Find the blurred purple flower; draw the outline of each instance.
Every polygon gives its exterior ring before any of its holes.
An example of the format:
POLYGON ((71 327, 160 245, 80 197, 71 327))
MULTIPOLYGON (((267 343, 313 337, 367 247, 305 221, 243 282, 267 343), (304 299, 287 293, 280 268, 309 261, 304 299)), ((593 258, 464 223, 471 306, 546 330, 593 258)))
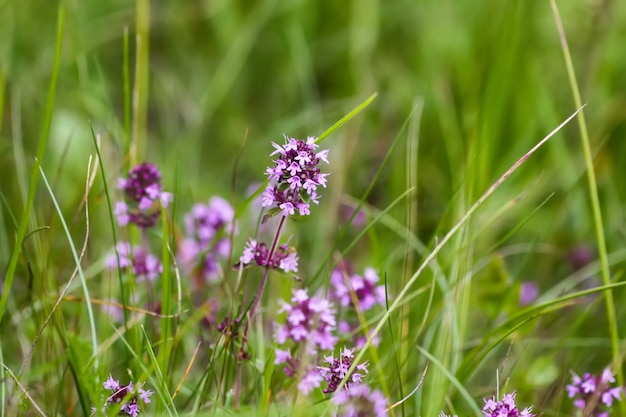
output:
POLYGON ((495 397, 488 399, 484 399, 485 404, 482 410, 485 417, 532 417, 536 415, 532 413, 532 407, 528 407, 519 412, 515 401, 516 393, 513 393, 504 395, 501 401, 496 401, 495 397))
POLYGON ((608 417, 611 408, 615 400, 621 400, 621 395, 623 391, 622 387, 612 387, 608 386, 616 381, 610 368, 605 368, 601 376, 597 376, 587 373, 584 374, 582 378, 572 372, 572 383, 565 386, 569 397, 574 399, 573 403, 576 408, 583 410, 591 407, 589 416, 598 417, 608 417))
POLYGON ((123 306, 115 299, 110 299, 106 303, 101 304, 101 311, 109 316, 113 322, 120 323, 124 321, 123 306))
MULTIPOLYGON (((163 269, 162 265, 156 257, 149 253, 142 247, 137 246, 133 247, 127 242, 119 242, 117 246, 117 251, 119 255, 119 267, 123 269, 127 269, 131 270, 137 281, 140 282, 144 280, 153 281, 162 273, 163 269)), ((118 259, 115 252, 106 256, 104 263, 105 268, 113 270, 118 268, 118 259)))
POLYGON ((283 301, 280 313, 287 313, 286 323, 276 329, 275 337, 278 344, 285 344, 289 338, 296 344, 305 344, 307 349, 307 353, 316 353, 318 348, 324 350, 332 350, 337 342, 337 338, 332 333, 336 326, 335 312, 331 305, 327 300, 316 297, 309 297, 306 290, 300 289, 293 292, 293 296, 290 304, 283 301))
MULTIPOLYGON (((361 208, 356 214, 353 219, 351 225, 353 227, 360 228, 365 226, 367 218, 365 211, 361 208)), ((340 208, 340 216, 343 221, 346 222, 351 218, 354 213, 356 207, 346 204, 342 204, 340 208)))
POLYGON ((284 371, 287 376, 298 380, 298 388, 304 395, 320 385, 324 379, 315 365, 317 350, 332 350, 338 340, 332 333, 336 326, 335 313, 329 301, 315 297, 309 297, 306 290, 302 289, 293 292, 293 296, 290 304, 283 301, 280 313, 286 313, 286 323, 276 327, 275 340, 279 346, 276 350, 275 364, 285 364, 284 371))
POLYGON ((328 150, 314 152, 319 147, 315 143, 315 137, 308 137, 306 141, 285 136, 285 144, 281 146, 273 142, 275 150, 270 156, 278 155, 278 159, 274 161, 275 165, 266 169, 270 183, 262 195, 262 205, 280 212, 285 216, 295 215, 296 211, 300 215, 310 215, 310 201, 317 205, 319 197, 316 190, 318 186, 326 187, 328 174, 322 174, 318 166, 321 160, 328 164, 328 150))
POLYGON ((315 369, 311 368, 308 371, 304 373, 303 377, 299 379, 298 386, 298 390, 305 395, 309 393, 320 385, 323 379, 321 375, 315 369))
POLYGON ((354 354, 353 353, 354 349, 348 349, 345 347, 339 352, 339 356, 336 358, 332 355, 325 357, 325 361, 329 365, 325 367, 321 366, 317 367, 321 375, 328 382, 328 388, 322 392, 329 393, 335 392, 343 380, 347 379, 343 388, 349 390, 353 385, 362 383, 363 373, 368 374, 367 362, 358 364, 349 375, 348 372, 353 363, 354 354))
MULTIPOLYGON (((272 255, 271 259, 268 260, 270 249, 265 243, 257 243, 255 239, 251 239, 247 242, 243 253, 240 258, 240 262, 244 267, 254 265, 265 267, 266 266, 271 269, 280 270, 285 272, 298 271, 298 257, 295 248, 290 247, 286 244, 279 246, 272 255)), ((235 267, 239 265, 238 263, 235 267)))
POLYGON ((154 226, 160 217, 160 209, 159 202, 162 207, 166 207, 173 198, 173 194, 162 191, 161 180, 161 176, 156 166, 148 163, 143 163, 131 169, 127 178, 119 178, 117 188, 123 190, 126 201, 121 201, 117 202, 114 209, 114 213, 120 226, 124 226, 130 223, 134 223, 139 227, 145 229, 154 226))
POLYGON ((184 219, 186 236, 178 245, 177 258, 184 273, 193 276, 198 286, 207 281, 217 281, 221 275, 220 260, 227 258, 230 254, 231 246, 228 234, 233 232, 234 210, 227 201, 219 197, 214 197, 209 200, 209 204, 200 203, 195 205, 190 212, 186 214, 184 219))
POLYGON ((338 407, 337 417, 383 417, 388 416, 387 407, 388 401, 379 390, 372 390, 365 384, 358 384, 351 387, 350 390, 339 390, 333 397, 333 401, 338 407))
POLYGON ((140 408, 140 404, 147 404, 151 402, 149 398, 154 392, 142 388, 143 384, 138 384, 135 386, 132 381, 127 385, 121 384, 110 375, 108 378, 103 384, 104 389, 113 392, 106 400, 103 410, 103 414, 107 415, 104 409, 109 404, 123 403, 120 410, 120 415, 125 415, 135 417, 139 416, 140 408))
POLYGON ((385 294, 385 287, 375 285, 380 280, 374 269, 367 267, 363 276, 356 274, 349 275, 345 268, 336 268, 331 275, 331 297, 338 299, 340 304, 344 307, 353 304, 353 296, 358 301, 360 310, 364 311, 368 310, 377 304, 384 306, 386 301, 385 294))
POLYGON ((521 284, 520 289, 519 303, 522 307, 528 305, 534 301, 537 297, 539 293, 539 289, 537 285, 533 282, 529 281, 526 281, 521 284))
POLYGON ((233 208, 225 199, 216 196, 209 199, 209 204, 199 203, 192 208, 191 212, 186 215, 184 220, 187 236, 205 245, 210 243, 219 231, 226 229, 227 233, 231 231, 232 223, 235 214, 233 208))
POLYGON ((298 379, 298 390, 302 393, 306 395, 319 386, 324 379, 311 361, 315 360, 314 356, 306 357, 302 355, 293 356, 291 353, 291 349, 285 349, 287 350, 277 349, 276 350, 275 364, 285 364, 283 370, 288 377, 298 379))
POLYGON ((586 266, 592 262, 596 258, 594 253, 592 249, 588 246, 584 245, 579 245, 570 250, 568 254, 568 259, 572 267, 575 271, 580 269, 586 266))

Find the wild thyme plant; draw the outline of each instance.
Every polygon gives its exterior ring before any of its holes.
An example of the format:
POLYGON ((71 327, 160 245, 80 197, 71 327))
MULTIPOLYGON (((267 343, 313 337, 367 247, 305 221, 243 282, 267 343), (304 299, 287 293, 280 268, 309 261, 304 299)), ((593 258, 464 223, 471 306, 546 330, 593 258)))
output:
POLYGON ((278 242, 286 219, 290 216, 304 216, 310 214, 310 203, 319 204, 318 187, 326 187, 328 174, 322 173, 319 166, 322 161, 328 164, 328 150, 316 151, 318 147, 314 137, 308 137, 306 141, 284 136, 285 142, 282 146, 272 141, 275 150, 269 156, 276 156, 274 164, 266 169, 269 182, 262 195, 262 206, 268 210, 264 221, 280 213, 281 219, 268 252, 264 246, 259 246, 255 240, 250 241, 240 261, 244 264, 248 264, 253 260, 264 267, 264 273, 249 312, 249 320, 253 320, 266 284, 269 270, 276 262, 281 269, 293 270, 295 259, 295 251, 282 255, 286 250, 284 246, 279 247, 278 242), (277 250, 281 252, 280 259, 274 258, 277 250), (259 257, 266 253, 265 260, 259 257))
POLYGON ((209 282, 217 282, 223 276, 222 265, 231 252, 230 234, 236 229, 234 222, 235 213, 233 207, 224 199, 220 197, 212 197, 208 203, 198 203, 194 205, 190 212, 184 216, 184 227, 185 235, 178 245, 177 256, 181 270, 186 276, 191 277, 194 288, 199 289, 209 282))
POLYGON ((358 2, 166 2, 36 2, 0 3, 0 265, 0 416, 216 416, 431 417, 446 405, 458 416, 626 417, 624 397, 623 252, 625 186, 622 180, 626 55, 625 2, 574 0, 567 2, 453 2, 358 2), (325 172, 330 159, 321 142, 372 102, 373 95, 316 138, 291 138, 274 145, 267 185, 259 195, 266 223, 247 228, 240 181, 251 173, 247 146, 234 164, 233 133, 260 126, 316 126, 353 97, 370 93, 374 87, 382 94, 366 121, 352 125, 332 156, 332 177, 325 172), (507 369, 507 392, 481 401, 486 369, 507 369), (579 128, 553 129, 551 148, 520 153, 575 110, 579 128), (286 116, 285 102, 305 104, 300 115, 286 116), (106 183, 113 170, 131 163, 117 183, 106 183), (311 223, 317 203, 325 205, 319 226, 311 223), (284 238, 292 218, 297 239, 284 238), (160 157, 168 166, 137 161, 160 157), (343 189, 325 190, 331 178, 343 189), (533 408, 518 404, 536 398, 533 408), (94 143, 88 141, 91 119, 94 143))

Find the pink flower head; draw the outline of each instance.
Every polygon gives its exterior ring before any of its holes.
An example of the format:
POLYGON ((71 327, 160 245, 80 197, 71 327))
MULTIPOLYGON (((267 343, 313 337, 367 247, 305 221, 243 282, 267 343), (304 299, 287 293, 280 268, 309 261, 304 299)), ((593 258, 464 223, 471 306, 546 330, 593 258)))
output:
POLYGON ((285 323, 281 325, 275 324, 275 340, 279 346, 276 350, 276 358, 275 363, 285 364, 284 371, 287 376, 298 380, 298 389, 305 394, 318 386, 324 379, 320 372, 315 366, 315 361, 318 350, 332 350, 338 339, 332 334, 336 326, 334 309, 328 301, 315 296, 310 297, 305 289, 294 290, 290 303, 283 301, 280 312, 286 314, 285 323))
POLYGON ((295 343, 306 341, 308 352, 316 352, 318 348, 325 350, 329 350, 334 347, 337 339, 332 333, 336 326, 335 312, 331 305, 327 300, 316 297, 310 297, 304 289, 294 291, 291 304, 284 302, 280 311, 287 313, 287 318, 286 323, 277 329, 277 340, 279 344, 285 343, 288 339, 292 339, 295 343))
POLYGON ((565 386, 569 397, 573 399, 573 405, 579 409, 587 409, 588 404, 594 404, 590 416, 599 417, 608 416, 614 401, 620 401, 623 391, 622 387, 610 387, 615 381, 614 375, 610 369, 606 368, 600 376, 594 375, 589 373, 585 373, 582 378, 572 372, 572 383, 565 386))
POLYGON ((345 347, 339 352, 339 356, 336 358, 332 355, 325 357, 325 361, 329 365, 325 367, 321 366, 317 367, 320 373, 328 383, 328 388, 324 390, 324 393, 330 393, 335 392, 341 383, 345 379, 344 389, 349 390, 352 385, 362 383, 363 374, 368 374, 367 362, 358 365, 349 375, 348 372, 353 363, 354 354, 352 349, 348 349, 345 347))
POLYGON ((505 394, 500 402, 494 397, 488 399, 484 399, 484 405, 482 410, 485 417, 532 417, 536 415, 532 413, 532 407, 528 407, 519 412, 515 400, 516 394, 515 392, 511 394, 505 394))
POLYGON ((154 392, 142 388, 143 384, 134 384, 131 382, 127 385, 121 384, 110 375, 108 378, 103 384, 104 389, 112 392, 105 402, 102 411, 104 415, 108 415, 105 410, 107 405, 112 404, 122 403, 120 410, 120 415, 124 415, 128 416, 137 417, 140 411, 140 405, 151 403, 149 398, 154 392))
POLYGON ((177 257, 182 270, 187 274, 193 276, 196 286, 201 286, 205 282, 217 281, 222 275, 221 262, 228 257, 231 249, 230 240, 230 233, 237 230, 234 224, 235 213, 231 205, 224 199, 220 197, 212 197, 207 204, 201 203, 194 205, 191 211, 184 216, 186 237, 179 243, 177 257))
POLYGON ((365 384, 359 384, 354 386, 349 390, 341 390, 335 393, 332 400, 338 407, 338 417, 354 417, 369 416, 384 417, 388 416, 387 407, 388 402, 384 395, 378 390, 373 390, 365 384))
POLYGON ((321 161, 328 163, 328 150, 314 152, 317 147, 314 137, 309 137, 306 141, 285 137, 286 143, 282 146, 275 143, 271 143, 275 149, 270 156, 278 155, 278 159, 274 161, 275 165, 266 169, 266 173, 269 177, 270 183, 263 194, 262 206, 281 212, 283 216, 292 216, 296 214, 296 208, 299 215, 310 215, 309 202, 318 203, 315 191, 318 186, 326 187, 328 174, 322 174, 318 166, 321 161))
POLYGON ((519 303, 522 307, 528 305, 534 301, 537 297, 539 293, 539 289, 536 283, 530 281, 526 281, 521 284, 520 291, 519 303))
POLYGON ((281 270, 284 272, 298 272, 298 257, 295 248, 289 247, 286 243, 277 248, 269 259, 270 248, 264 243, 259 243, 253 239, 249 239, 240 258, 240 263, 245 267, 255 265, 277 270, 281 270))
POLYGON ((126 202, 117 202, 114 211, 116 217, 120 226, 124 226, 131 222, 141 228, 146 229, 155 225, 160 216, 160 207, 166 207, 173 200, 173 194, 162 191, 161 180, 161 175, 156 166, 148 163, 143 163, 136 166, 129 171, 128 178, 119 178, 117 188, 123 190, 126 202))
POLYGON ((362 276, 357 274, 350 275, 346 268, 336 268, 331 275, 331 293, 334 298, 337 298, 342 306, 353 305, 355 301, 358 301, 358 305, 361 311, 365 311, 370 309, 377 304, 384 306, 386 301, 385 294, 385 288, 381 285, 377 285, 379 278, 375 270, 368 267, 362 276))
POLYGON ((117 255, 115 252, 108 254, 104 261, 105 268, 113 270, 118 268, 118 254, 119 256, 119 267, 122 269, 130 269, 138 282, 146 280, 153 281, 162 273, 163 269, 162 265, 158 259, 153 255, 147 252, 143 247, 137 246, 132 247, 128 242, 120 242, 117 246, 117 255))

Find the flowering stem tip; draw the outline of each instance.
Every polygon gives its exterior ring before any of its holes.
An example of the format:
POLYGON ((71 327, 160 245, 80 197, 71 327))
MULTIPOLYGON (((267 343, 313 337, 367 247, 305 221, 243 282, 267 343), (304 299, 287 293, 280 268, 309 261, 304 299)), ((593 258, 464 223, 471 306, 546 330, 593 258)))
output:
POLYGON ((262 196, 262 206, 270 208, 270 215, 280 212, 285 216, 292 216, 298 214, 302 216, 310 214, 310 203, 319 204, 319 197, 317 190, 318 186, 326 187, 328 174, 321 173, 318 165, 322 161, 328 164, 328 150, 316 151, 318 147, 315 143, 315 137, 308 137, 306 141, 285 136, 285 145, 280 145, 273 143, 275 150, 270 156, 278 155, 273 166, 267 168, 266 173, 269 178, 269 184, 262 196))

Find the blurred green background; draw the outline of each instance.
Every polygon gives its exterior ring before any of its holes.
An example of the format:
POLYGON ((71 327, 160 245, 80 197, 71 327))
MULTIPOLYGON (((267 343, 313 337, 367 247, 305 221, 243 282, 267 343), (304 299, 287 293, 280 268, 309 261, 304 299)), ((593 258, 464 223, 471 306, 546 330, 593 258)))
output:
MULTIPOLYGON (((419 186, 425 206, 434 210, 446 205, 471 165, 477 194, 534 143, 574 110, 558 36, 548 1, 421 1, 363 2, 272 1, 246 2, 220 1, 150 2, 147 148, 144 157, 160 163, 173 159, 183 161, 183 176, 191 182, 201 181, 218 190, 225 187, 222 175, 229 173, 245 136, 248 140, 246 155, 266 154, 269 140, 279 140, 282 133, 303 136, 318 134, 372 92, 380 93, 366 115, 338 134, 359 142, 347 159, 355 192, 367 178, 367 165, 380 160, 416 100, 424 100, 419 146, 419 186)), ((128 1, 68 1, 63 41, 63 54, 48 157, 52 163, 69 147, 65 170, 84 169, 84 154, 92 151, 87 125, 91 120, 111 152, 123 149, 124 97, 123 38, 126 27, 130 34, 131 83, 134 76, 136 4, 128 1)), ((610 175, 621 156, 626 65, 623 49, 626 8, 611 1, 571 1, 560 5, 584 101, 601 177, 608 192, 619 192, 610 175)), ((5 177, 15 172, 11 140, 24 143, 26 163, 30 164, 42 122, 53 57, 58 3, 5 1, 1 4, 0 49, 4 86, 2 171, 5 177)), ((569 129, 538 158, 552 158, 553 164, 544 164, 543 174, 555 189, 572 186, 580 175, 578 134, 574 129, 569 129)), ((252 182, 268 159, 244 157, 241 177, 252 182)))
MULTIPOLYGON (((100 136, 106 172, 113 179, 133 162, 125 158, 130 121, 125 120, 125 87, 134 88, 138 22, 149 16, 147 70, 139 76, 146 83, 146 130, 135 159, 157 163, 164 174, 165 189, 176 192, 176 221, 194 202, 219 193, 242 204, 248 186, 263 181, 272 141, 281 141, 283 133, 302 138, 319 134, 374 92, 379 93, 374 103, 323 143, 331 148, 330 185, 323 206, 300 226, 300 252, 312 254, 303 258, 303 275, 314 272, 325 253, 318 238, 330 240, 341 222, 339 206, 343 198, 363 195, 397 134, 410 139, 401 141, 366 203, 382 210, 407 189, 407 167, 416 180, 417 193, 390 213, 400 222, 413 215, 412 229, 425 243, 440 237, 503 172, 575 110, 554 17, 548 1, 492 0, 296 1, 66 1, 62 56, 48 148, 43 164, 62 207, 79 237, 83 226, 80 211, 88 156, 95 153, 90 124, 100 136), (128 42, 128 78, 125 82, 125 38, 128 42), (241 153, 234 186, 235 161, 241 153), (412 116, 410 129, 401 128, 412 116)), ((504 299, 516 298, 515 285, 526 280, 535 281, 544 292, 577 269, 570 259, 572 249, 586 247, 595 261, 595 241, 579 133, 574 122, 560 132, 505 183, 471 221, 471 232, 441 256, 462 256, 468 270, 475 271, 473 300, 496 317, 504 299)), ((626 161, 626 3, 607 0, 558 1, 584 103, 608 242, 616 274, 623 272, 625 172, 620 161, 626 161)), ((0 264, 7 265, 12 248, 11 212, 19 217, 45 114, 45 105, 53 63, 59 2, 0 0, 0 191, 5 200, 0 221, 6 238, 0 245, 0 264)), ((352 257, 387 268, 395 292, 406 282, 397 236, 382 227, 352 257)), ((60 237, 58 244, 48 236, 41 247, 30 249, 35 271, 59 285, 53 273, 71 270, 72 262, 60 237)), ((610 355, 602 312, 585 324, 584 317, 563 332, 573 336, 598 336, 600 364, 606 364, 610 355)), ((111 244, 109 223, 93 223, 90 251, 99 257, 111 244)), ((34 206, 39 225, 56 223, 48 194, 42 188, 34 206)), ((99 180, 92 197, 94 216, 107 216, 99 180)), ((567 364, 589 361, 583 350, 570 352, 567 364)), ((562 328, 573 320, 554 316, 547 329, 562 328)), ((617 291, 618 317, 623 317, 623 291, 617 291)), ((478 335, 489 323, 469 328, 478 335)), ((28 285, 16 280, 16 295, 28 285)))
MULTIPOLYGON (((177 190, 181 210, 213 193, 230 194, 234 162, 245 141, 234 191, 241 196, 251 183, 260 181, 272 140, 279 141, 283 132, 300 138, 320 133, 375 91, 379 97, 366 111, 326 142, 333 150, 332 183, 336 194, 362 195, 396 135, 408 135, 400 129, 416 102, 419 107, 417 149, 417 232, 427 242, 436 230, 443 230, 513 162, 575 110, 552 12, 548 1, 377 1, 331 2, 309 1, 226 1, 142 2, 120 1, 67 1, 61 65, 51 133, 43 167, 55 181, 65 210, 79 206, 88 155, 94 153, 90 122, 99 134, 111 177, 132 162, 123 159, 128 138, 125 133, 124 33, 128 30, 128 88, 132 89, 135 76, 136 25, 141 16, 149 15, 149 64, 146 102, 147 130, 136 159, 153 161, 163 169, 166 187, 177 190)), ((622 201, 625 197, 619 161, 624 158, 626 67, 626 6, 610 1, 570 1, 559 4, 582 93, 594 153, 610 248, 624 237, 622 201)), ((0 55, 3 87, 0 167, 2 192, 12 210, 18 213, 42 124, 53 59, 58 8, 57 2, 5 1, 0 4, 0 55)), ((527 196, 509 213, 486 227, 486 235, 506 235, 517 220, 554 193, 547 203, 518 234, 520 241, 552 240, 560 245, 593 244, 578 129, 572 123, 531 160, 490 203, 487 216, 519 193, 527 196)), ((382 209, 405 189, 405 148, 399 147, 368 202, 382 209)), ((0 255, 7 262, 6 243, 0 255)), ((323 216, 334 222, 333 211, 323 216)))

